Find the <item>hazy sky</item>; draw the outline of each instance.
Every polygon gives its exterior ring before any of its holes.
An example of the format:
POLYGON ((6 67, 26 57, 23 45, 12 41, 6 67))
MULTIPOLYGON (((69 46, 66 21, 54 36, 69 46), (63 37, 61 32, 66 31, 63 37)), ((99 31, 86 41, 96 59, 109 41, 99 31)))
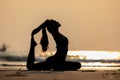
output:
MULTIPOLYGON (((47 19, 54 19, 60 22, 62 26, 61 25, 60 31, 69 38, 69 50, 111 50, 120 51, 120 0, 0 0, 0 45, 2 45, 2 43, 6 43, 9 48, 9 50, 16 51, 27 51, 29 50, 30 36, 32 30, 38 26, 47 19)), ((50 49, 53 50, 55 49, 55 44, 53 40, 50 35, 50 49)), ((36 41, 38 42, 40 40, 41 36, 39 33, 36 37, 36 41)))

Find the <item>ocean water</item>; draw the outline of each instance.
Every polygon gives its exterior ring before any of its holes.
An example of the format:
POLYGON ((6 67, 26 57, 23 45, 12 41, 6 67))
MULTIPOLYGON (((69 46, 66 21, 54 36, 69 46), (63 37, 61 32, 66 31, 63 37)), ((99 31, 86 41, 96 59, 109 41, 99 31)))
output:
MULTIPOLYGON (((91 53, 91 51, 89 55, 87 55, 84 51, 84 54, 82 53, 77 52, 79 51, 75 52, 77 51, 72 51, 70 52, 69 53, 66 60, 68 61, 72 61, 79 62, 83 65, 82 66, 80 70, 116 70, 120 69, 120 65, 119 52, 118 55, 111 58, 108 58, 109 55, 106 56, 106 58, 102 55, 100 55, 104 57, 103 58, 101 57, 102 58, 98 57, 94 58, 95 56, 94 54, 93 59, 91 58, 92 59, 88 58, 95 53, 91 53), (87 57, 84 57, 85 56, 87 57)), ((0 52, 0 70, 19 70, 17 69, 27 70, 26 67, 27 56, 28 54, 24 52, 0 52)), ((36 55, 36 61, 43 61, 49 56, 50 56, 50 54, 48 55, 43 55, 45 56, 41 55, 43 56, 39 55, 36 55)), ((112 55, 111 52, 110 55, 112 55)), ((96 52, 95 54, 97 54, 96 52)), ((113 54, 115 54, 114 52, 113 54)), ((88 52, 89 54, 89 51, 88 52)))

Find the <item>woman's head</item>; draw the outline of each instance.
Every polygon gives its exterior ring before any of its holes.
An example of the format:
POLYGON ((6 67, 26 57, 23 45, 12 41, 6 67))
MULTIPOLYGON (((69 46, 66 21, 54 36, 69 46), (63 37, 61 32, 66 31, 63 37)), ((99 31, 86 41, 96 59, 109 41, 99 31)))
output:
POLYGON ((60 23, 56 21, 51 19, 52 20, 49 20, 52 26, 59 27, 62 25, 60 23))
POLYGON ((49 20, 49 24, 48 24, 47 29, 50 33, 54 33, 57 32, 59 27, 61 26, 60 23, 54 20, 49 20))

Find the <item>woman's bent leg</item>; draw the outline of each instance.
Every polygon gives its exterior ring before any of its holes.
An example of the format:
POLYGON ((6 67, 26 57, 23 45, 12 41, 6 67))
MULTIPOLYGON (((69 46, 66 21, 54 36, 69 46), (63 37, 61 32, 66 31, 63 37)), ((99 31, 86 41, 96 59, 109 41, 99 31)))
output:
POLYGON ((31 41, 30 50, 28 56, 27 62, 26 66, 28 70, 31 70, 33 68, 35 60, 35 46, 37 45, 32 35, 31 41))
POLYGON ((26 66, 28 70, 29 70, 33 69, 35 60, 34 53, 30 52, 28 56, 27 63, 27 65, 26 66))

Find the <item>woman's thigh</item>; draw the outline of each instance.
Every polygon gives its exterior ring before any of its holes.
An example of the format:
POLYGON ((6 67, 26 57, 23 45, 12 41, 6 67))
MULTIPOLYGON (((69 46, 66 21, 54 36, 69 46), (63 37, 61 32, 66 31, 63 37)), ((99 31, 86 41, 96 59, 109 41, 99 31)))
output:
POLYGON ((66 62, 58 63, 54 69, 57 70, 77 70, 81 68, 81 63, 77 62, 65 61, 66 62))

